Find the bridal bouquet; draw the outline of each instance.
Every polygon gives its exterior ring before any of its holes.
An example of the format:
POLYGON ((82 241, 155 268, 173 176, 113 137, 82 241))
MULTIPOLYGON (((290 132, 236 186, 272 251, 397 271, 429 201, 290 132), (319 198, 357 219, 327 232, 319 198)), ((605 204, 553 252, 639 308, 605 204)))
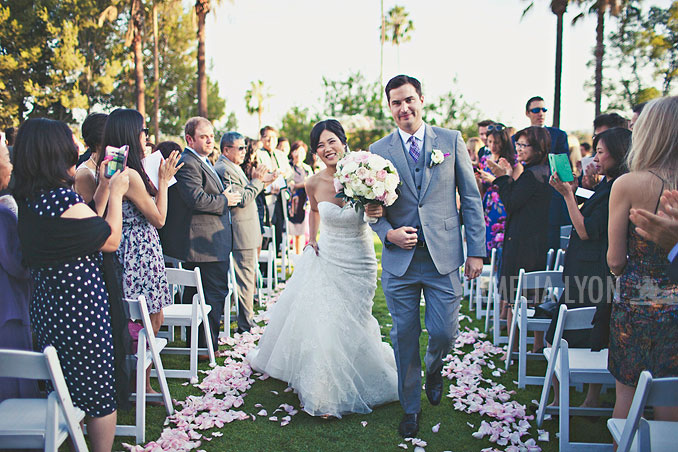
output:
MULTIPOLYGON (((337 164, 334 182, 338 197, 345 199, 347 205, 351 205, 357 210, 369 203, 376 203, 386 206, 392 205, 398 197, 397 190, 400 180, 396 170, 392 163, 381 156, 366 151, 348 152, 337 164)), ((366 221, 375 223, 377 219, 371 219, 367 216, 366 221)))

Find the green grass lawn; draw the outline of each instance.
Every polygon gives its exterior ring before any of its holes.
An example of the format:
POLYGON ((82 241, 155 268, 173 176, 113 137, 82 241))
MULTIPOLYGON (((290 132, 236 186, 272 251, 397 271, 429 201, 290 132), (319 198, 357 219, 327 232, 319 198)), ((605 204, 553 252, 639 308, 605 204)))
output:
MULTIPOLYGON (((372 413, 364 415, 349 415, 339 419, 324 419, 310 416, 300 410, 287 426, 281 427, 279 422, 269 421, 266 416, 257 416, 256 420, 233 421, 219 430, 223 435, 209 442, 203 441, 199 449, 212 451, 397 451, 403 441, 396 431, 402 415, 401 407, 397 402, 374 409, 372 413)), ((475 439, 470 435, 480 427, 481 420, 492 421, 490 417, 455 411, 451 399, 445 397, 439 406, 431 406, 422 390, 422 421, 418 437, 428 442, 427 451, 477 452, 484 448, 495 446, 486 439, 475 439), (438 433, 433 433, 431 429, 437 423, 441 424, 438 433)), ((244 399, 244 405, 236 409, 255 415, 260 409, 254 404, 261 404, 271 414, 280 404, 287 403, 299 409, 299 400, 293 392, 284 392, 287 384, 273 379, 256 380, 244 399)), ((605 418, 594 421, 575 417, 571 422, 571 438, 576 441, 602 442, 611 443, 611 438, 605 426, 605 418)), ((519 391, 513 381, 518 379, 515 363, 509 371, 500 377, 491 377, 490 369, 484 369, 484 375, 516 392, 511 399, 526 405, 539 398, 541 387, 532 386, 519 391)), ((157 439, 164 428, 165 412, 163 407, 148 407, 146 433, 147 442, 157 439)), ((373 313, 380 323, 384 340, 390 342, 389 333, 391 321, 383 294, 379 284, 374 301, 373 313)), ((169 379, 169 386, 173 400, 183 400, 190 395, 202 395, 201 391, 191 385, 184 386, 185 380, 169 379)), ((557 451, 557 418, 545 422, 544 427, 550 434, 550 442, 536 442, 545 451, 557 451)), ((188 357, 162 356, 166 367, 179 368, 188 367, 188 357)), ((536 361, 528 364, 528 374, 545 374, 545 363, 536 361)), ((462 320, 460 328, 484 328, 484 322, 477 320, 472 312, 473 322, 462 320)), ((119 412, 119 423, 134 423, 133 410, 128 413, 119 412)), ((134 438, 117 437, 113 450, 122 450, 121 442, 133 443, 134 438)), ((423 332, 420 342, 422 358, 427 344, 427 333, 423 332)), ((585 395, 575 391, 572 404, 580 404, 585 395)), ((532 420, 531 437, 537 439, 536 423, 532 420)), ((462 313, 469 315, 468 303, 465 299, 462 304, 462 313)), ((379 259, 381 251, 381 245, 375 235, 375 246, 379 259)), ((608 391, 603 398, 612 403, 613 391, 608 391)), ((214 430, 199 432, 210 438, 214 430)), ((498 357, 494 361, 498 368, 504 366, 498 357)), ((201 370, 209 370, 207 363, 200 363, 201 370)), ((461 350, 472 351, 472 345, 467 345, 461 350)), ((224 358, 217 358, 218 364, 223 364, 224 358)), ((408 442, 408 450, 415 450, 408 442)), ((445 380, 446 389, 451 381, 445 380)))

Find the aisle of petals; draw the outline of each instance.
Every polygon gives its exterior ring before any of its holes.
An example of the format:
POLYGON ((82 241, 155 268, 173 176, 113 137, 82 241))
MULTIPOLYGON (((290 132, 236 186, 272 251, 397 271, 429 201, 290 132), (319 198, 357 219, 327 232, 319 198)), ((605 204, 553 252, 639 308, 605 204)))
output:
MULTIPOLYGON (((189 451, 198 450, 217 437, 224 434, 216 430, 207 434, 206 430, 222 428, 225 424, 249 419, 255 421, 257 417, 286 426, 299 411, 292 405, 282 404, 270 414, 261 404, 255 404, 256 412, 248 413, 238 409, 243 405, 245 396, 256 379, 265 380, 269 376, 254 373, 244 359, 247 353, 255 347, 265 328, 257 327, 250 332, 219 341, 230 348, 220 351, 219 356, 225 357, 224 364, 202 372, 205 376, 199 384, 192 384, 205 394, 200 396, 190 396, 184 401, 175 401, 179 409, 165 420, 165 427, 160 437, 144 446, 123 444, 126 449, 133 452, 189 451)), ((467 327, 458 337, 454 351, 444 359, 443 376, 451 380, 447 398, 452 399, 454 410, 487 416, 491 421, 482 420, 479 429, 471 435, 478 439, 486 437, 498 447, 483 448, 481 452, 494 452, 502 450, 509 452, 536 452, 542 450, 533 438, 523 439, 529 435, 530 423, 534 416, 526 414, 526 407, 511 399, 513 392, 489 378, 483 377, 483 369, 487 368, 493 376, 500 377, 504 370, 496 368, 492 359, 504 353, 504 349, 484 340, 485 334, 467 327), (472 344, 473 350, 467 353, 461 349, 472 344)), ((404 450, 413 447, 416 452, 424 451, 428 443, 420 438, 408 438, 396 445, 404 450)), ((267 322, 267 312, 261 312, 257 320, 267 322)), ((540 440, 548 441, 548 434, 540 430, 540 440)), ((266 305, 267 310, 277 299, 277 293, 266 305)), ((432 429, 433 434, 438 433, 442 423, 438 423, 432 429)), ((460 321, 471 319, 462 315, 460 321)), ((367 422, 362 420, 362 426, 366 428, 367 422)), ((474 425, 467 422, 470 428, 475 429, 474 425)), ((285 392, 293 391, 288 387, 285 392)))

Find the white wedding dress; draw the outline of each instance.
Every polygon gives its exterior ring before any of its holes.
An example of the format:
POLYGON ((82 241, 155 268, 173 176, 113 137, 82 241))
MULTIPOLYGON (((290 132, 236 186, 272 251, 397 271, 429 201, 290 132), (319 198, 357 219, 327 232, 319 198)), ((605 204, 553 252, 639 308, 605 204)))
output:
POLYGON ((258 345, 247 357, 253 369, 288 383, 298 394, 304 411, 312 415, 329 415, 338 417, 350 413, 369 413, 374 406, 398 400, 396 367, 392 348, 381 340, 379 324, 371 313, 376 286, 377 270, 372 231, 363 221, 363 214, 325 201, 318 204, 321 222, 318 257, 309 246, 298 262, 294 272, 276 303, 270 310, 270 320, 258 345))

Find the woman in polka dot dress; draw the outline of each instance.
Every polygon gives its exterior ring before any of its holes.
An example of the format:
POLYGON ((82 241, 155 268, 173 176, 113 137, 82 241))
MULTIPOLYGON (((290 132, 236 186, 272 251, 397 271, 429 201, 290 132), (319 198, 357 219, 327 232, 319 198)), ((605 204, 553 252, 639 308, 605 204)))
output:
MULTIPOLYGON (((176 166, 180 156, 178 151, 173 151, 160 167, 158 184, 157 188, 152 185, 142 165, 147 131, 144 127, 144 119, 138 111, 130 109, 117 109, 110 114, 106 122, 103 135, 103 146, 121 147, 128 144, 129 148, 127 164, 130 182, 128 191, 123 199, 123 232, 120 246, 115 253, 121 268, 123 294, 125 298, 136 298, 140 295, 145 295, 154 332, 157 334, 163 322, 162 308, 172 303, 166 275, 163 253, 157 229, 164 225, 167 211, 167 192, 169 182, 183 164, 176 166)), ((150 368, 147 377, 147 392, 152 393, 157 392, 150 386, 150 368)))
POLYGON ((50 344, 56 348, 73 402, 86 413, 90 440, 93 451, 111 451, 115 431, 117 403, 115 398, 113 364, 113 347, 107 296, 101 268, 102 258, 101 251, 112 252, 118 248, 122 226, 122 196, 127 191, 129 182, 128 172, 118 173, 104 183, 108 185, 108 208, 105 220, 98 217, 72 189, 78 154, 70 129, 63 123, 46 119, 32 119, 25 122, 18 131, 15 146, 15 195, 19 204, 19 237, 24 258, 31 270, 34 287, 30 310, 31 321, 40 351, 50 344))

